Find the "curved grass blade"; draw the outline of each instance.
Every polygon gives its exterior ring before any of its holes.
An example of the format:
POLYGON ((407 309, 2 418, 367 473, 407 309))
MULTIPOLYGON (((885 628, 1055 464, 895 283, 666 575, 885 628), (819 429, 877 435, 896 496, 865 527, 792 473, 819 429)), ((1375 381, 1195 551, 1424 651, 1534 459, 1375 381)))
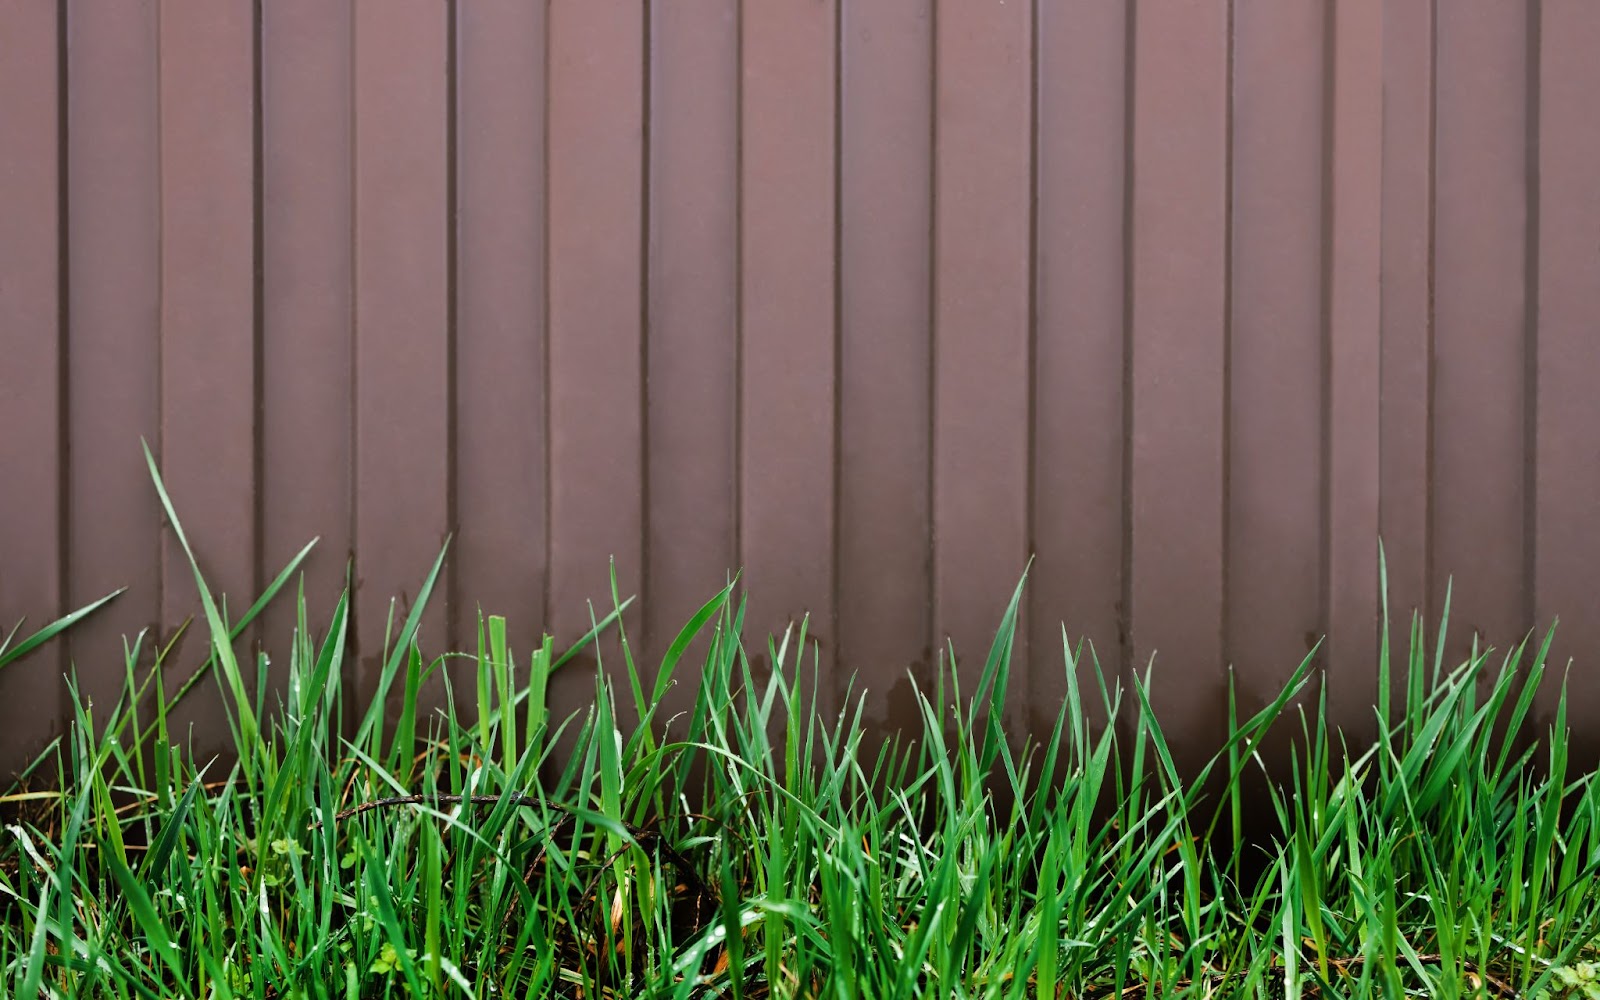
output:
POLYGON ((106 850, 102 847, 101 853, 149 945, 172 973, 174 982, 185 997, 194 997, 193 992, 187 987, 188 973, 180 960, 178 945, 172 939, 152 900, 132 872, 123 864, 114 851, 106 850))
POLYGON ((23 640, 14 648, 8 648, 24 622, 19 622, 15 628, 0 641, 0 670, 10 665, 79 622, 127 590, 123 587, 51 623, 23 640))
POLYGON ((255 760, 260 749, 258 725, 247 694, 232 643, 232 637, 211 594, 165 487, 147 443, 141 441, 150 473, 171 528, 185 554, 192 570, 210 631, 213 649, 231 693, 239 716, 239 747, 248 763, 246 774, 253 781, 255 760))
POLYGON ((447 538, 421 587, 385 664, 376 689, 379 695, 375 696, 372 708, 361 723, 355 743, 365 746, 373 728, 381 723, 383 702, 381 693, 388 691, 399 669, 405 662, 445 560, 451 541, 447 538))
POLYGON ((177 803, 161 829, 145 860, 139 876, 147 879, 153 876, 158 876, 163 872, 176 847, 184 825, 195 799, 201 788, 204 769, 196 776, 177 803))
MULTIPOLYGON (((231 628, 229 634, 230 643, 236 641, 279 593, 320 540, 320 536, 314 538, 291 559, 246 612, 231 628)), ((204 679, 217 662, 214 650, 193 674, 187 678, 174 694, 165 701, 168 709, 180 702, 198 683, 204 679)), ((141 743, 149 738, 157 726, 157 722, 152 722, 139 737, 141 743)))

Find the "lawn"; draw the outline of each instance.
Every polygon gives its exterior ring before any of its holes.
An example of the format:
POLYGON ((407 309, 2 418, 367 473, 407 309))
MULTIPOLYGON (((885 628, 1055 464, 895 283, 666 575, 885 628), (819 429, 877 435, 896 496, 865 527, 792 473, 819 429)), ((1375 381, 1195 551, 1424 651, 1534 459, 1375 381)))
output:
POLYGON ((659 662, 636 663, 616 605, 581 645, 618 651, 596 671, 590 708, 554 718, 545 701, 554 672, 577 669, 566 650, 507 648, 505 620, 481 616, 475 649, 445 656, 422 653, 415 629, 434 577, 393 635, 376 694, 357 705, 343 683, 349 600, 340 599, 325 634, 312 636, 290 565, 246 616, 228 622, 195 568, 237 760, 196 763, 166 713, 180 696, 129 667, 123 701, 86 716, 39 761, 60 782, 0 796, 0 983, 16 997, 990 997, 1600 997, 1592 945, 1600 928, 1600 795, 1592 774, 1568 766, 1564 692, 1551 727, 1532 724, 1550 638, 1450 665, 1418 619, 1382 637, 1371 744, 1350 746, 1330 722, 1311 656, 1272 703, 1246 719, 1234 711, 1226 743, 1203 769, 1174 762, 1146 696, 1159 677, 1107 678, 1086 643, 1061 643, 1069 694, 1047 740, 1004 732, 999 724, 1020 585, 984 662, 945 663, 932 687, 916 692, 922 726, 887 743, 867 737, 858 690, 838 716, 818 709, 815 656, 803 623, 776 639, 745 636, 742 598, 732 584, 705 603, 659 662), (287 688, 268 692, 232 641, 269 600, 299 601, 287 688), (1255 750, 1273 726, 1292 734, 1290 755, 1268 762, 1255 750), (444 708, 416 709, 428 678, 443 678, 444 708), (668 721, 658 709, 673 686, 691 709, 668 721))

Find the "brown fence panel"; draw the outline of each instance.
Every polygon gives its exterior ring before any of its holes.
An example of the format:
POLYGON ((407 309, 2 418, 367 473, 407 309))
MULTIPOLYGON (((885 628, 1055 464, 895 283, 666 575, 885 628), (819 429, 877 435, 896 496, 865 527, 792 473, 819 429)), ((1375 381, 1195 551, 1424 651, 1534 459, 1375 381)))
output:
MULTIPOLYGON (((1067 692, 1063 638, 1086 656, 1078 680, 1092 693, 1095 662, 1110 679, 1126 676, 1125 545, 1124 493, 1127 320, 1125 229, 1129 163, 1126 127, 1131 63, 1127 43, 1130 6, 1076 0, 1041 8, 1037 29, 1035 291, 1032 549, 1039 562, 1030 579, 1030 650, 1038 665, 1030 675, 1033 727, 1046 732, 1067 692)), ((1104 711, 1095 711, 1096 725, 1104 725, 1104 711)))
POLYGON ((1528 529, 1528 411, 1528 208, 1525 197, 1528 160, 1528 5, 1447 4, 1438 9, 1435 138, 1438 161, 1434 225, 1433 406, 1430 608, 1437 615, 1453 576, 1454 659, 1468 655, 1474 634, 1500 645, 1520 635, 1531 624, 1528 529))
MULTIPOLYGON (((155 450, 206 573, 234 616, 315 535, 305 584, 320 631, 350 568, 356 589, 350 680, 372 690, 392 607, 399 623, 447 536, 454 546, 421 634, 430 654, 472 645, 477 610, 507 615, 522 658, 546 629, 566 645, 608 610, 612 558, 645 674, 677 629, 734 572, 745 571, 753 646, 809 613, 829 709, 853 674, 875 726, 915 725, 907 673, 926 684, 947 638, 975 669, 1024 564, 1035 557, 1006 720, 1043 732, 1065 696, 1061 626, 1124 682, 1155 659, 1155 704, 1179 747, 1200 752, 1221 735, 1231 664, 1245 711, 1264 703, 1320 637, 1337 721, 1370 732, 1381 532, 1398 631, 1418 607, 1432 625, 1454 580, 1452 658, 1478 638, 1502 649, 1564 614, 1556 667, 1573 660, 1579 708, 1594 709, 1596 527, 1600 295, 1593 3, 1232 2, 677 0, 130 2, 10 5, 0 23, 0 625, 42 622, 124 585, 131 589, 70 637, 0 676, 0 756, 17 767, 61 728, 69 703, 60 674, 75 665, 100 719, 123 682, 125 637, 145 670, 197 608, 188 568, 161 516, 138 442, 155 450)), ((264 642, 275 685, 285 680, 293 609, 276 606, 240 647, 248 666, 264 642)), ((225 742, 213 681, 173 718, 203 753, 225 742)), ((199 622, 164 667, 169 692, 204 660, 199 622)), ((581 665, 559 679, 558 707, 585 705, 593 678, 581 665)))
POLYGON ((930 325, 932 262, 933 10, 933 0, 902 0, 892 3, 843 5, 841 30, 839 282, 840 310, 838 504, 838 663, 873 666, 867 693, 870 719, 915 729, 919 710, 910 695, 911 679, 931 691, 934 661, 930 600, 930 325))
MULTIPOLYGON (((549 556, 548 627, 562 644, 574 642, 611 608, 609 574, 613 559, 622 595, 637 595, 644 577, 642 476, 644 332, 643 327, 646 10, 625 0, 559 0, 548 6, 548 282, 549 556)), ((587 704, 593 690, 593 669, 568 670, 557 689, 571 703, 587 704)), ((619 647, 614 643, 600 647, 601 656, 614 668, 619 647)), ((626 623, 636 629, 640 609, 633 607, 626 623)))
MULTIPOLYGON (((1031 162, 1033 111, 1033 24, 1025 4, 941 4, 935 23, 934 242, 934 313, 932 318, 933 618, 939 647, 948 636, 966 665, 967 691, 976 684, 990 639, 1028 556, 1030 418, 1032 397, 1031 162)), ((1003 713, 1010 729, 1027 722, 1028 674, 1019 672, 1007 690, 1003 713)), ((1028 627, 1025 615, 1017 632, 1018 662, 1026 662, 1028 627)))
MULTIPOLYGON (((68 268, 66 316, 58 335, 65 339, 67 356, 68 495, 65 499, 68 603, 75 608, 123 586, 131 589, 73 633, 67 645, 84 699, 96 704, 101 722, 124 685, 124 640, 131 646, 142 636, 139 665, 149 667, 162 634, 163 557, 159 507, 140 446, 141 436, 159 453, 161 442, 161 246, 158 9, 154 1, 96 6, 94 16, 71 16, 67 21, 66 254, 68 268)), ((62 687, 63 713, 71 710, 69 695, 62 687)), ((40 435, 41 447, 55 443, 40 435)))
MULTIPOLYGON (((168 2, 161 6, 159 46, 161 208, 160 271, 161 452, 165 482, 191 547, 204 554, 207 588, 227 595, 231 618, 242 616, 257 586, 256 419, 257 362, 254 73, 256 38, 250 0, 168 2)), ((164 534, 162 577, 162 635, 170 635, 200 602, 190 565, 174 533, 164 534)), ((192 727, 196 751, 206 756, 230 744, 228 726, 211 699, 189 697, 168 722, 180 734, 192 727)), ((202 617, 197 617, 172 663, 182 677, 210 639, 202 617)), ((242 663, 246 677, 255 675, 249 658, 242 663)))
MULTIPOLYGON (((422 577, 444 544, 450 528, 452 353, 449 124, 451 27, 443 6, 424 0, 391 3, 357 0, 354 10, 354 392, 355 616, 364 639, 359 662, 360 692, 375 690, 391 614, 395 633, 417 598, 422 577)), ((421 641, 438 650, 449 642, 445 604, 452 570, 447 568, 421 623, 421 641)))
POLYGON ((1230 48, 1228 3, 1214 0, 1170 6, 1138 5, 1134 22, 1133 151, 1130 264, 1132 345, 1130 463, 1126 500, 1131 506, 1128 582, 1134 669, 1141 671, 1156 657, 1152 705, 1186 745, 1217 743, 1224 728, 1226 687, 1222 649, 1226 578, 1227 333, 1229 316, 1228 111, 1230 48))
MULTIPOLYGON (((305 596, 324 627, 344 586, 353 550, 353 335, 352 12, 349 0, 291 0, 262 5, 260 54, 261 126, 261 395, 261 457, 260 497, 263 577, 270 580, 310 541, 318 540, 305 565, 305 596)), ((284 643, 295 627, 293 601, 279 601, 268 608, 262 633, 271 639, 272 681, 286 684, 290 657, 284 643)), ((354 664, 350 664, 345 680, 354 681, 354 664)))
MULTIPOLYGON (((477 611, 506 616, 513 649, 523 670, 542 626, 547 578, 545 351, 541 332, 545 314, 544 91, 545 7, 513 0, 461 5, 457 47, 456 142, 457 214, 454 470, 453 592, 449 595, 456 626, 452 638, 458 647, 474 642, 477 611)), ((473 702, 470 688, 458 691, 458 701, 473 702)))
MULTIPOLYGON (((693 0, 654 6, 650 68, 650 177, 649 292, 645 486, 647 496, 643 622, 647 649, 663 649, 702 604, 721 588, 737 564, 736 480, 739 299, 739 25, 737 0, 693 0)), ((692 707, 693 677, 682 675, 662 711, 666 717, 692 707)), ((646 676, 654 683, 654 665, 647 664, 646 676)))
MULTIPOLYGON (((1600 117, 1595 114, 1595 94, 1600 91, 1600 64, 1593 58, 1600 41, 1600 7, 1577 0, 1546 0, 1537 36, 1541 60, 1535 82, 1538 103, 1535 223, 1536 284, 1528 293, 1536 296, 1535 453, 1536 550, 1533 586, 1537 627, 1544 628, 1559 615, 1560 626, 1552 664, 1560 668, 1577 659, 1570 679, 1573 698, 1589 712, 1600 700, 1599 676, 1592 666, 1600 649, 1600 619, 1594 614, 1600 553, 1600 392, 1595 391, 1600 370, 1600 190, 1600 117)), ((1600 741, 1586 718, 1574 726, 1586 757, 1600 756, 1600 741)), ((1554 688, 1541 705, 1548 715, 1553 709, 1554 688)))
POLYGON ((1323 66, 1329 90, 1326 189, 1322 224, 1325 241, 1325 416, 1325 603, 1330 709, 1352 733, 1352 743, 1376 733, 1373 650, 1379 634, 1379 558, 1372 541, 1380 526, 1380 482, 1384 446, 1381 430, 1382 339, 1382 236, 1384 8, 1382 0, 1353 0, 1333 6, 1328 27, 1331 61, 1323 66))
MULTIPOLYGON (((837 288, 836 140, 838 0, 742 5, 741 10, 740 319, 739 558, 752 599, 747 620, 755 634, 781 633, 788 623, 809 615, 809 628, 821 644, 824 670, 835 660, 835 539, 837 288)), ((765 662, 764 642, 751 648, 752 657, 765 662)))
MULTIPOLYGON (((0 346, 0 481, 9 483, 0 489, 0 639, 26 615, 25 635, 61 614, 64 429, 61 425, 63 370, 58 332, 61 315, 61 236, 59 228, 62 99, 58 73, 60 23, 54 7, 31 3, 0 8, 0 38, 6 39, 0 61, 0 134, 8 137, 0 149, 0 346)), ((31 657, 27 666, 0 673, 0 705, 27 706, 26 724, 0 723, 0 758, 21 768, 60 728, 59 676, 65 663, 62 644, 31 657)))
POLYGON ((1301 4, 1238 5, 1234 20, 1232 140, 1230 192, 1232 213, 1227 347, 1225 475, 1226 482, 1223 659, 1237 670, 1240 711, 1247 716, 1269 703, 1325 631, 1323 503, 1329 495, 1323 446, 1326 408, 1322 355, 1325 347, 1322 243, 1304 238, 1323 224, 1326 147, 1323 113, 1327 24, 1320 6, 1301 4))
POLYGON ((1429 522, 1433 491, 1431 475, 1434 386, 1431 372, 1434 335, 1432 268, 1435 170, 1433 85, 1434 58, 1432 5, 1385 0, 1383 32, 1382 289, 1381 440, 1380 530, 1389 571, 1389 592, 1395 607, 1427 611, 1432 550, 1429 522))

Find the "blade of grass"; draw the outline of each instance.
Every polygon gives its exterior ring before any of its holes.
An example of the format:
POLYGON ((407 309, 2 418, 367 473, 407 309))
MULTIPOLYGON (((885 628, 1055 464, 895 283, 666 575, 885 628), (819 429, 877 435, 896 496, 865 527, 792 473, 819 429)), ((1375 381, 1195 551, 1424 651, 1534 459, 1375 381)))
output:
POLYGON ((83 620, 127 590, 123 587, 56 620, 24 639, 13 648, 9 646, 24 622, 20 622, 0 642, 0 669, 7 667, 83 620))

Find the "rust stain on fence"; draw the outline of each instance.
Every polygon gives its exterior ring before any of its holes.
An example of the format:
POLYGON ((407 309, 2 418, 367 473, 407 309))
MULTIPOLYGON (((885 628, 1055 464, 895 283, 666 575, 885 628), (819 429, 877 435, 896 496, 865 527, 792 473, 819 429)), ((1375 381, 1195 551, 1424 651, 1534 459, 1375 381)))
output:
MULTIPOLYGON (((143 467, 139 439, 151 441, 207 575, 236 615, 312 535, 305 582, 320 629, 347 574, 358 580, 349 681, 372 686, 393 596, 415 595, 446 532, 454 543, 421 636, 430 652, 471 645, 477 609, 507 615, 519 651, 547 629, 569 644, 606 605, 614 559, 632 646, 648 665, 697 605, 742 570, 755 637, 810 614, 831 711, 854 672, 876 726, 908 725, 906 670, 928 682, 948 641, 966 663, 982 659, 1013 583, 1034 558, 1005 716, 1042 733, 1066 692, 1061 636, 1123 681, 1155 657, 1155 703, 1178 745, 1199 751, 1219 735, 1230 664, 1251 711, 1317 642, 1337 720, 1369 726, 1378 627, 1377 538, 1386 542, 1392 611, 1436 619, 1452 573, 1456 613, 1502 649, 1565 613, 1556 648, 1582 712, 1598 712, 1600 449, 1599 118, 1600 7, 1586 0, 1434 5, 1378 0, 1304 4, 772 0, 578 3, 144 0, 115 5, 10 4, 0 16, 0 625, 41 622, 123 585, 132 588, 91 622, 0 676, 0 758, 14 768, 64 725, 68 664, 98 701, 122 684, 123 639, 145 628, 144 663, 196 611, 193 586, 143 467)), ((285 679, 292 614, 276 606, 246 638, 273 651, 270 679, 285 679)), ((209 685, 182 715, 206 750, 226 737, 209 685)))

